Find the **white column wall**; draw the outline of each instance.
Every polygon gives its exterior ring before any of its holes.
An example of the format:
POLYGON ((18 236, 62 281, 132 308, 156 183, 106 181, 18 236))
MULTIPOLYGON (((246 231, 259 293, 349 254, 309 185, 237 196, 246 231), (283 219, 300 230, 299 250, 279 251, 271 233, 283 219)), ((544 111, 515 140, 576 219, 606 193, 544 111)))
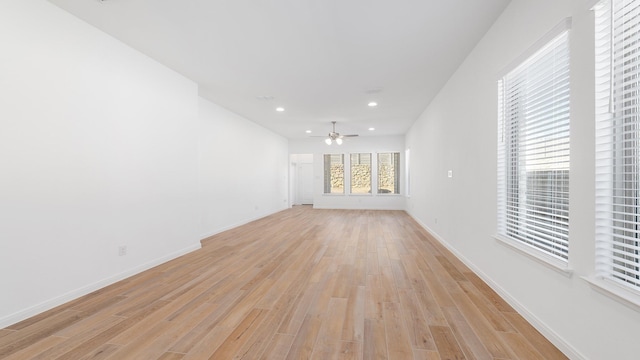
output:
POLYGON ((200 197, 202 204, 200 235, 203 238, 273 213, 288 208, 288 143, 286 139, 211 102, 201 98, 199 102, 200 136, 200 197))

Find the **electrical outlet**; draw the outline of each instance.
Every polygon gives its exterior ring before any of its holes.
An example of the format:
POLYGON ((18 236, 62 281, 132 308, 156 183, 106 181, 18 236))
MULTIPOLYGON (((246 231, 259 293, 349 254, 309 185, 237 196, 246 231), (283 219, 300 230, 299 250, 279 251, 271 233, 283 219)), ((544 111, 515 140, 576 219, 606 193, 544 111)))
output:
POLYGON ((452 175, 452 170, 449 170, 448 173, 448 177, 451 178, 452 178, 453 174, 452 175))
POLYGON ((127 253, 127 247, 125 246, 119 246, 118 249, 118 255, 121 256, 125 256, 127 253))

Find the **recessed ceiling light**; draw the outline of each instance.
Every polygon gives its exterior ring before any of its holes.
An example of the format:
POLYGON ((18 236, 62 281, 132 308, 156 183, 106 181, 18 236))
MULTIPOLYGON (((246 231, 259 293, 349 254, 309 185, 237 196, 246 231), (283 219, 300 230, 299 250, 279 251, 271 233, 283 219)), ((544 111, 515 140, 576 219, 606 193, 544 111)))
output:
POLYGON ((375 129, 374 127, 371 127, 367 130, 372 131, 376 130, 375 129))
POLYGON ((306 130, 306 133, 310 133, 313 131, 310 130, 306 130))
POLYGON ((374 101, 368 103, 369 108, 370 107, 376 107, 378 105, 377 102, 372 102, 374 101))
POLYGON ((277 106, 276 111, 281 112, 285 111, 286 110, 282 107, 278 107, 277 106))

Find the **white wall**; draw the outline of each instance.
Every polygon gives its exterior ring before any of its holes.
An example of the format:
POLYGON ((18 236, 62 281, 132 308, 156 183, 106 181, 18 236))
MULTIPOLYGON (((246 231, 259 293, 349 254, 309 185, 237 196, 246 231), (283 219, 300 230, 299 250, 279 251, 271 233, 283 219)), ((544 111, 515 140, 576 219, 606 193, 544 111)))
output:
POLYGON ((543 332, 572 358, 605 359, 637 359, 640 349, 637 337, 640 326, 640 313, 592 289, 581 277, 594 274, 594 56, 593 17, 585 0, 514 0, 406 135, 406 146, 411 149, 411 197, 407 201, 407 209, 414 217, 446 243, 543 332), (496 233, 497 75, 508 65, 563 19, 570 16, 573 20, 571 39, 572 119, 571 124, 570 265, 574 270, 573 276, 567 277, 497 242, 492 236, 496 233), (453 178, 447 178, 447 170, 453 170, 453 178))
POLYGON ((196 84, 43 0, 2 0, 0 4, 0 229, 0 327, 6 326, 79 296, 200 247, 200 239, 204 236, 286 207, 287 197, 287 145, 284 139, 199 98, 196 84), (119 246, 127 246, 127 255, 118 257, 119 246))
POLYGON ((293 140, 289 141, 289 154, 295 154, 308 153, 313 154, 314 164, 314 208, 327 209, 360 209, 393 210, 405 210, 405 204, 404 173, 405 140, 403 136, 364 137, 347 138, 342 145, 333 144, 327 146, 322 137, 293 140), (323 161, 323 154, 345 154, 345 166, 349 165, 347 157, 352 153, 372 153, 374 163, 376 154, 383 152, 401 152, 401 195, 381 194, 364 195, 364 194, 351 195, 347 193, 343 195, 331 194, 324 194, 323 161))
POLYGON ((288 193, 288 144, 286 139, 215 104, 200 98, 199 107, 200 129, 200 197, 202 204, 200 235, 203 238, 287 208, 289 200, 288 193))

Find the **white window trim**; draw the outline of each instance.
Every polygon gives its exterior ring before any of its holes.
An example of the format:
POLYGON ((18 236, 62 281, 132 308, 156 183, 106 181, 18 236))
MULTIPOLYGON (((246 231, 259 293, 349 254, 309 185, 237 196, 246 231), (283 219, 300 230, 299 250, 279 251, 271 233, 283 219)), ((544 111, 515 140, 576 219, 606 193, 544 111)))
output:
MULTIPOLYGON (((402 162, 404 158, 401 150, 389 150, 387 151, 357 152, 323 153, 322 156, 327 155, 343 155, 344 177, 344 185, 345 191, 342 193, 327 193, 323 192, 321 196, 338 197, 348 196, 363 197, 410 197, 404 194, 403 185, 399 193, 378 193, 378 180, 379 172, 377 159, 379 154, 384 153, 400 153, 400 166, 402 171, 403 162, 402 162), (362 153, 371 154, 372 160, 371 170, 372 192, 370 193, 351 193, 351 161, 350 154, 362 153)), ((400 177, 400 184, 402 185, 405 175, 401 170, 400 177)))
POLYGON ((502 78, 510 72, 515 69, 548 43, 556 37, 566 31, 571 29, 572 23, 572 18, 568 17, 564 19, 546 34, 538 40, 531 46, 501 71, 497 74, 497 78, 502 78))
POLYGON ((603 0, 588 0, 586 4, 586 9, 590 10, 594 10, 594 8, 597 4, 601 2, 603 0))
POLYGON ((600 293, 636 311, 640 311, 640 292, 637 292, 630 288, 622 286, 610 280, 603 277, 599 277, 594 275, 580 277, 585 281, 595 290, 600 293))
POLYGON ((349 196, 372 196, 374 188, 374 183, 373 185, 374 177, 374 170, 373 159, 375 153, 371 152, 354 152, 352 153, 345 153, 345 159, 348 159, 348 178, 349 182, 348 186, 349 190, 346 194, 349 196), (370 193, 352 193, 352 170, 351 155, 356 154, 370 154, 370 193))
POLYGON ((403 175, 402 171, 400 171, 400 193, 379 193, 379 179, 380 173, 379 166, 379 162, 378 158, 379 154, 389 154, 398 153, 400 158, 399 165, 400 167, 404 158, 401 151, 397 150, 393 151, 383 151, 375 152, 375 168, 375 196, 391 197, 398 196, 403 196, 404 189, 403 188, 404 186, 402 185, 403 175))
MULTIPOLYGON (((497 233, 493 237, 501 244, 522 254, 568 277, 572 277, 573 271, 569 264, 571 258, 569 257, 566 261, 558 259, 548 254, 525 243, 505 237, 497 233)), ((498 74, 498 78, 501 79, 528 59, 552 40, 564 32, 571 29, 572 21, 571 16, 564 19, 546 34, 537 41, 501 71, 498 74)))
MULTIPOLYGON (((596 263, 595 273, 582 277, 594 290, 622 304, 635 311, 640 311, 640 287, 636 286, 627 286, 622 282, 619 283, 615 280, 610 278, 604 274, 601 274, 598 267, 599 261, 598 254, 596 251, 595 265, 596 263)), ((606 112, 601 111, 602 109, 596 108, 596 129, 598 126, 598 122, 606 116, 606 112)), ((601 233, 596 225, 596 249, 604 243, 608 246, 607 241, 600 241, 598 235, 601 233)), ((590 10, 595 11, 597 6, 604 1, 601 0, 595 0, 590 2, 590 10)), ((602 203, 596 202, 596 222, 599 218, 599 210, 598 206, 602 203)), ((596 160, 597 162, 599 152, 598 145, 596 145, 596 160)), ((598 86, 596 86, 596 103, 598 92, 598 86)), ((596 187, 596 194, 602 190, 596 187)), ((596 57, 596 69, 598 65, 598 61, 596 57)), ((599 174, 596 170, 596 178, 599 174)), ((611 195, 606 194, 608 199, 611 195)), ((615 56, 612 52, 611 57, 615 56)), ((598 46, 596 43, 596 52, 598 46)), ((599 36, 596 32, 594 35, 599 36)), ((596 136, 598 136, 597 129, 596 136)))
POLYGON ((524 243, 496 234, 493 237, 501 244, 543 265, 569 278, 572 277, 574 270, 570 267, 568 262, 563 261, 536 249, 524 243))
MULTIPOLYGON (((328 193, 324 192, 324 186, 325 184, 323 183, 323 191, 322 195, 325 196, 343 196, 347 195, 347 190, 346 192, 347 186, 346 172, 347 164, 347 157, 345 153, 323 153, 322 157, 323 159, 323 167, 324 167, 324 156, 327 155, 342 155, 343 173, 343 192, 341 193, 328 193)), ((324 183, 324 174, 323 175, 323 181, 324 183)), ((325 170, 324 168, 323 168, 323 174, 325 170)))

